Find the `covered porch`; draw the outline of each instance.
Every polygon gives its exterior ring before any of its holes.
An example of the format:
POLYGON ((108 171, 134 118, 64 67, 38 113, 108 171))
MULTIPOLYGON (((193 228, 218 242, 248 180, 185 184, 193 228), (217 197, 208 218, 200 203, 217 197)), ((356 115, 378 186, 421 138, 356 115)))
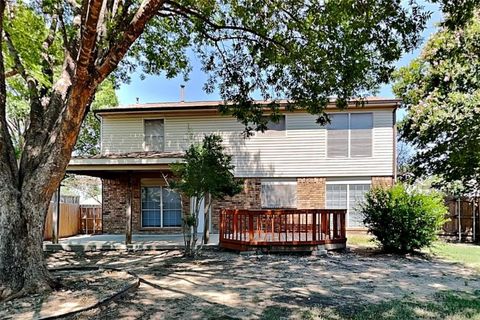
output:
MULTIPOLYGON (((183 234, 133 234, 131 243, 125 244, 125 234, 99 234, 95 235, 81 235, 60 239, 58 244, 53 244, 49 241, 44 241, 44 251, 57 251, 61 250, 70 251, 84 251, 107 250, 181 250, 184 245, 183 234)), ((218 246, 219 234, 211 234, 209 243, 205 246, 212 247, 218 246)), ((203 234, 199 234, 200 240, 203 234)))

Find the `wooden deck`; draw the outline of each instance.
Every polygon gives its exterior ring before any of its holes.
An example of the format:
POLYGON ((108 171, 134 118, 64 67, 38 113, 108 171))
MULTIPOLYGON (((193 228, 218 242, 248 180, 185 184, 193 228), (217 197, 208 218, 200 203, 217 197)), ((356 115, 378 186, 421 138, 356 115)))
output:
POLYGON ((346 243, 345 228, 345 222, 346 210, 328 209, 289 209, 267 210, 249 210, 223 209, 220 215, 220 228, 219 243, 220 247, 241 251, 253 250, 259 248, 272 251, 307 251, 316 250, 317 246, 322 246, 326 249, 333 248, 344 248, 346 243))

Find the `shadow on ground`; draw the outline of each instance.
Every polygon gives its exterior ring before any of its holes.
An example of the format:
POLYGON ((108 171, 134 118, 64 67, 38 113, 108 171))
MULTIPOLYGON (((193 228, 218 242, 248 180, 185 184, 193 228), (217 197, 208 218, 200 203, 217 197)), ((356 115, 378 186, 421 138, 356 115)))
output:
POLYGON ((480 280, 475 272, 460 265, 420 256, 400 256, 376 254, 369 252, 336 253, 324 258, 307 256, 263 255, 242 256, 228 252, 206 251, 197 261, 182 257, 179 252, 109 252, 75 253, 56 253, 48 255, 49 265, 56 266, 69 264, 86 265, 104 265, 133 271, 143 279, 137 292, 120 301, 76 318, 81 319, 290 319, 346 319, 380 319, 374 314, 383 314, 380 318, 393 319, 443 319, 454 312, 480 317, 479 301, 480 280))

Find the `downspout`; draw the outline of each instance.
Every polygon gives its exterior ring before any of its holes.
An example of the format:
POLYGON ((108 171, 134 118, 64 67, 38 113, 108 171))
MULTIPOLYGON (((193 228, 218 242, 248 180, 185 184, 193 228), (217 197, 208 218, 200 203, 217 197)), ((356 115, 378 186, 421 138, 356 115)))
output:
POLYGON ((393 182, 395 183, 397 180, 397 129, 396 118, 397 104, 394 109, 392 114, 393 120, 393 168, 393 182))

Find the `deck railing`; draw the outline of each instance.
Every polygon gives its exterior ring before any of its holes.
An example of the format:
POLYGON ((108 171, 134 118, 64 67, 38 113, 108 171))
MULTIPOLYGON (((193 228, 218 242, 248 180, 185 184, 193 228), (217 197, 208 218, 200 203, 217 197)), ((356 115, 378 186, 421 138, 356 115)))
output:
POLYGON ((239 246, 287 246, 318 245, 330 243, 341 243, 346 241, 345 228, 345 222, 346 210, 330 209, 286 209, 264 210, 250 210, 222 209, 220 216, 220 246, 233 249, 239 246))

